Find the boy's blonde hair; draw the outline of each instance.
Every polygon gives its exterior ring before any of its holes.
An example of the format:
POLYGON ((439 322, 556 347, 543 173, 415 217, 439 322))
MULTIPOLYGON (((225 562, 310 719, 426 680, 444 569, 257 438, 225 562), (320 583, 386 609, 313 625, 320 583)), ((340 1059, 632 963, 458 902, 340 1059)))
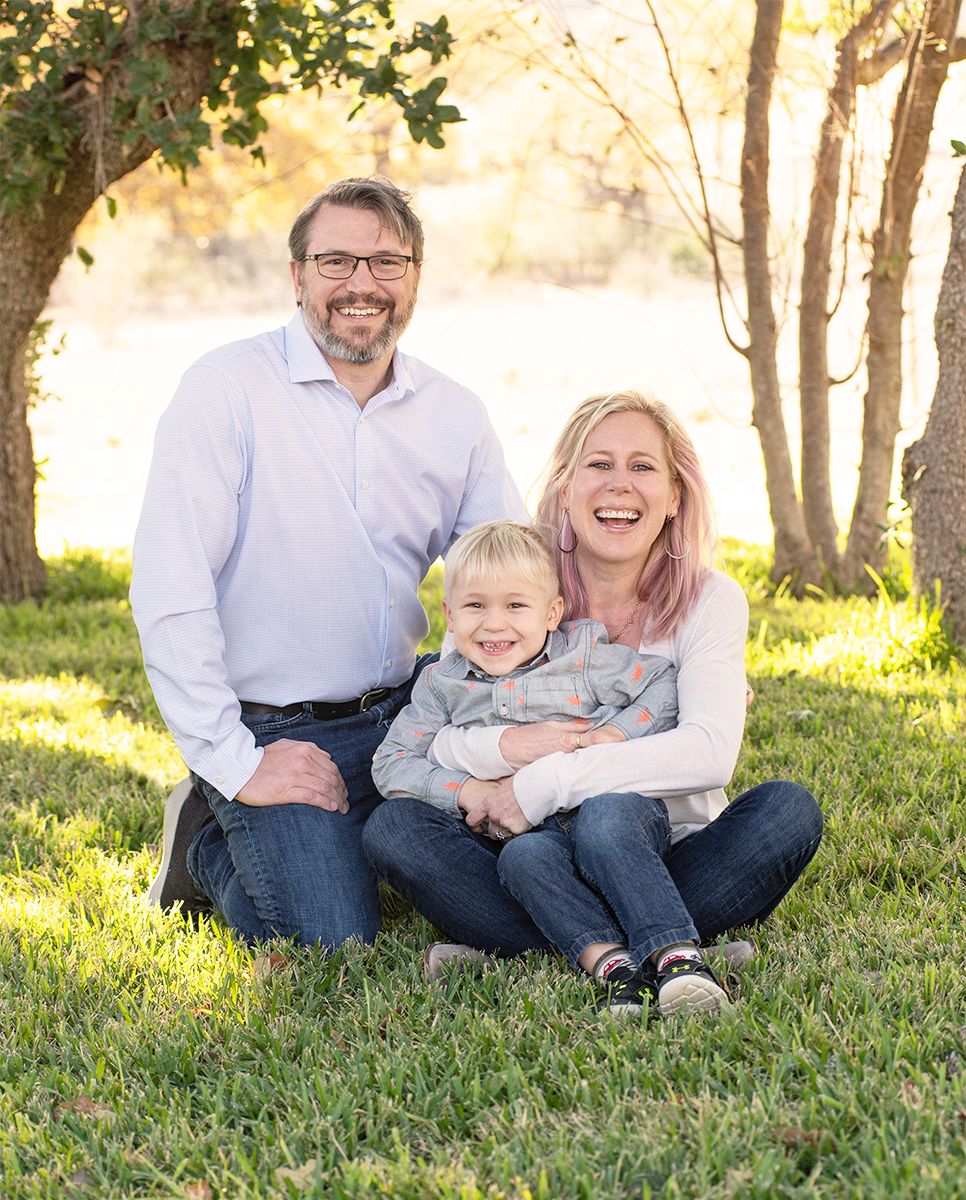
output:
POLYGON ((459 538, 447 556, 444 567, 444 593, 448 595, 459 587, 486 576, 498 576, 509 573, 546 588, 550 599, 561 594, 559 580, 553 554, 541 535, 530 526, 508 520, 497 520, 480 524, 459 538))

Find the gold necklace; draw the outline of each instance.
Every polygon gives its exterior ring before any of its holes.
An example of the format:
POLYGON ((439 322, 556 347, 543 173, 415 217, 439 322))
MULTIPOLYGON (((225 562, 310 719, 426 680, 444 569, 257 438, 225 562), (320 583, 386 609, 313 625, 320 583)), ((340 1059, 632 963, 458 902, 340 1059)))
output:
POLYGON ((643 606, 643 599, 639 599, 635 607, 627 620, 618 632, 610 640, 612 644, 617 643, 622 635, 627 631, 643 606))

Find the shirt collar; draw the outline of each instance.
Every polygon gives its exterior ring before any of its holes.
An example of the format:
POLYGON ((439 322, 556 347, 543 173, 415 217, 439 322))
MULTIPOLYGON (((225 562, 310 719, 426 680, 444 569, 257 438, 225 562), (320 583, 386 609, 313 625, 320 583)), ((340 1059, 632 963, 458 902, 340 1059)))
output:
POLYGON ((555 632, 549 632, 543 647, 532 659, 522 664, 504 676, 493 676, 488 674, 464 656, 460 656, 460 660, 454 665, 454 673, 463 678, 471 676, 478 679, 489 681, 507 678, 514 678, 520 674, 525 673, 544 662, 550 660, 553 643, 553 639, 559 635, 555 632))
MULTIPOLYGON (((301 309, 298 309, 284 328, 285 354, 291 383, 301 383, 319 381, 338 382, 330 364, 305 327, 301 309)), ((404 356, 397 347, 392 359, 392 377, 389 384, 379 395, 388 399, 400 399, 406 394, 415 392, 415 387, 404 356)))

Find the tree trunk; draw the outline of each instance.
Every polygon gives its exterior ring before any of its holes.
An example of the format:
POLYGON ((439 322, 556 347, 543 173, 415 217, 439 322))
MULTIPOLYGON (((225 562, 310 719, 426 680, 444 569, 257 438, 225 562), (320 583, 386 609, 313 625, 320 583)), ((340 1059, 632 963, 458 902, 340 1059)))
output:
POLYGON ((939 357, 939 378, 924 435, 907 450, 902 463, 903 489, 912 511, 914 580, 918 592, 929 596, 937 579, 941 584, 941 597, 955 637, 966 645, 966 207, 966 168, 963 169, 953 210, 951 241, 935 318, 935 336, 939 357))
POLYGON ((844 582, 857 589, 866 581, 864 567, 868 563, 881 572, 885 556, 885 544, 881 534, 886 522, 898 432, 902 376, 901 348, 904 286, 909 264, 911 228, 938 98, 947 73, 949 54, 962 0, 936 0, 928 4, 912 47, 893 122, 893 138, 883 191, 883 199, 878 227, 873 238, 873 257, 868 308, 868 387, 864 403, 862 454, 857 493, 843 565, 844 582))
POLYGON ((799 328, 800 397, 802 436, 801 459, 801 486, 806 527, 823 569, 836 579, 839 571, 838 528, 833 506, 830 465, 828 330, 832 248, 840 190, 842 155, 854 108, 858 53, 894 8, 896 0, 881 0, 837 44, 835 77, 830 88, 816 156, 807 230, 804 243, 799 328))
MULTIPOLYGON (((0 215, 0 601, 11 602, 42 592, 45 577, 35 540, 35 469, 31 436, 27 420, 26 353, 31 329, 41 315, 60 266, 71 249, 75 231, 98 196, 106 187, 144 162, 157 148, 143 138, 125 144, 126 129, 113 124, 114 101, 123 82, 116 71, 107 75, 94 93, 75 85, 68 100, 74 117, 70 164, 61 183, 46 194, 35 208, 0 215)), ((172 71, 165 92, 167 105, 174 114, 197 106, 205 92, 212 60, 212 45, 205 40, 158 43, 155 51, 167 59, 172 71)))
POLYGON ((800 585, 819 578, 818 562, 808 536, 796 490, 783 415, 777 367, 777 340, 768 249, 769 205, 769 111, 783 11, 783 0, 759 0, 750 58, 741 167, 741 198, 744 268, 748 305, 749 346, 747 350, 753 397, 753 424, 757 428, 762 448, 775 546, 773 576, 776 581, 792 575, 800 585))

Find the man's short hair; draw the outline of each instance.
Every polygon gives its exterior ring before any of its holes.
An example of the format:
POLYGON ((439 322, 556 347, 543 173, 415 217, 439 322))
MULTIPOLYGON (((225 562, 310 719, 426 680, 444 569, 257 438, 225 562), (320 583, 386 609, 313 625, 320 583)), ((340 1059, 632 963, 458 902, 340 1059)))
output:
POLYGON ((496 520, 478 525, 459 538, 445 559, 444 592, 448 593, 482 578, 501 577, 508 574, 546 588, 550 599, 560 594, 558 574, 551 550, 538 532, 530 526, 507 520, 496 520))
POLYGON ((333 183, 307 202, 296 218, 289 235, 288 244, 292 260, 301 261, 307 252, 309 228, 319 210, 326 206, 358 209, 374 213, 382 225, 398 237, 404 245, 411 245, 415 266, 423 261, 424 237, 422 225, 409 203, 411 196, 387 180, 379 177, 365 178, 353 177, 333 183))

